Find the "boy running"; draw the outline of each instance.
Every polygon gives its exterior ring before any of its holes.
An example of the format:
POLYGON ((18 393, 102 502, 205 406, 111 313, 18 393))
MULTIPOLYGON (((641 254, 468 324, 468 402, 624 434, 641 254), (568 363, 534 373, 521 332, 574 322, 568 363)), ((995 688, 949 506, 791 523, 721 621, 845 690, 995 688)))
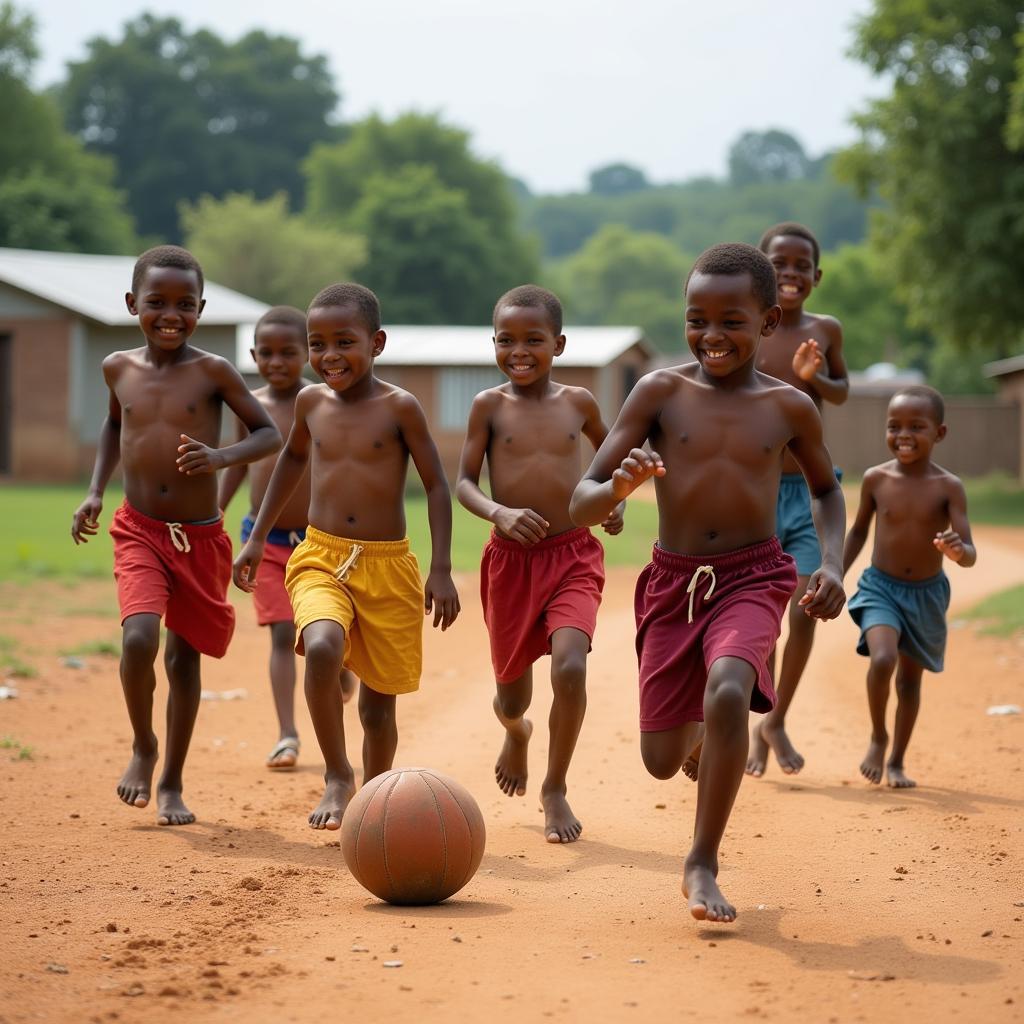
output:
POLYGON ((391 768, 397 744, 395 695, 418 690, 422 658, 422 616, 434 611, 434 624, 446 629, 457 617, 460 605, 450 572, 451 506, 447 482, 420 404, 411 394, 374 377, 374 359, 386 345, 377 296, 356 283, 325 287, 311 302, 306 321, 310 365, 325 383, 304 389, 296 396, 293 426, 273 472, 250 537, 234 564, 235 585, 251 593, 272 529, 304 475, 312 454, 307 536, 289 558, 285 581, 294 614, 297 652, 305 655, 305 693, 312 721, 326 764, 324 795, 307 820, 312 828, 337 830, 355 787, 354 773, 346 755, 339 676, 344 664, 360 678, 359 712, 363 730, 363 782, 391 768), (431 570, 424 587, 406 536, 404 490, 410 455, 426 490, 432 545, 431 570))
POLYGON ((686 283, 686 337, 697 363, 652 372, 639 381, 574 495, 570 512, 577 523, 597 523, 647 479, 655 477, 660 533, 651 561, 638 580, 635 598, 640 685, 641 752, 648 771, 657 778, 670 779, 700 750, 695 833, 684 867, 683 890, 695 919, 730 922, 737 914, 717 885, 719 847, 747 760, 747 711, 769 711, 777 700, 767 662, 797 580, 792 558, 784 553, 775 535, 775 507, 784 454, 791 453, 806 477, 823 554, 800 599, 808 614, 831 620, 845 603, 840 573, 845 504, 822 438, 820 417, 812 400, 796 389, 755 369, 759 340, 773 333, 781 320, 774 270, 764 255, 750 245, 729 244, 712 247, 698 259, 686 283))
POLYGON ((961 480, 931 461, 933 447, 946 436, 943 399, 935 389, 917 385, 901 388, 889 401, 885 438, 894 458, 865 472, 856 519, 847 536, 842 557, 845 573, 865 545, 872 517, 877 513, 871 565, 863 572, 848 610, 861 631, 857 652, 871 657, 866 680, 873 736, 859 771, 871 783, 879 783, 884 769, 889 787, 906 788, 917 784, 904 773, 904 757, 918 713, 923 670, 942 672, 947 630, 945 617, 951 591, 943 567, 943 556, 965 568, 975 565, 977 556, 967 518, 966 497, 961 480), (893 670, 896 674, 897 705, 893 743, 887 762, 886 709, 893 670))
MULTIPOLYGON (((493 708, 507 735, 494 769, 498 786, 509 796, 526 794, 527 748, 533 726, 524 716, 532 697, 532 666, 543 654, 550 654, 553 697, 547 774, 541 787, 546 839, 553 844, 577 841, 583 828, 567 801, 566 776, 586 709, 586 667, 604 583, 603 548, 586 527, 574 527, 568 509, 573 487, 580 475, 580 435, 598 448, 608 434, 595 399, 586 389, 558 384, 551 379, 552 361, 565 350, 561 305, 555 294, 530 284, 507 291, 498 301, 493 314, 495 358, 508 383, 479 393, 472 404, 456 494, 467 510, 495 525, 484 552, 481 568, 481 597, 497 685, 493 708), (485 457, 488 465, 491 498, 481 490, 479 481, 485 457)), ((612 535, 623 530, 622 505, 616 505, 601 525, 612 535)))
POLYGON ((167 748, 163 773, 157 785, 158 825, 186 825, 196 818, 183 802, 183 768, 200 701, 200 654, 223 657, 234 630, 234 611, 225 598, 231 571, 231 546, 218 505, 216 470, 259 459, 280 448, 280 434, 230 362, 189 345, 204 305, 202 269, 189 251, 173 246, 161 246, 146 251, 136 262, 126 306, 138 320, 147 344, 139 349, 111 353, 102 364, 110 395, 88 496, 74 513, 71 534, 77 545, 97 533, 105 486, 120 460, 123 469, 125 501, 113 516, 114 566, 123 629, 121 679, 133 731, 133 755, 118 785, 117 794, 128 806, 145 807, 150 800, 152 776, 157 758, 157 739, 152 728, 152 709, 161 617, 166 616, 165 666, 169 682, 167 748), (225 448, 219 448, 222 405, 227 405, 246 427, 246 437, 225 448))

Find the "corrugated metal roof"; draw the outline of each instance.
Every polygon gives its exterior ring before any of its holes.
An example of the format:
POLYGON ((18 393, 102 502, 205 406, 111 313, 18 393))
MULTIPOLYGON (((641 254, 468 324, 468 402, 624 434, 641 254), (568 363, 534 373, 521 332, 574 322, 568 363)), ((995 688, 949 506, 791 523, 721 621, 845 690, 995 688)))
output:
POLYGON ((1024 354, 1020 354, 1015 356, 988 363, 984 365, 983 370, 986 377, 998 377, 1017 372, 1024 371, 1024 354))
MULTIPOLYGON (((137 257, 53 252, 0 248, 0 281, 81 315, 110 326, 132 325, 138 322, 125 308, 124 295, 130 288, 132 271, 137 257)), ((207 302, 200 322, 210 325, 252 324, 269 308, 266 304, 207 280, 203 291, 207 302)))

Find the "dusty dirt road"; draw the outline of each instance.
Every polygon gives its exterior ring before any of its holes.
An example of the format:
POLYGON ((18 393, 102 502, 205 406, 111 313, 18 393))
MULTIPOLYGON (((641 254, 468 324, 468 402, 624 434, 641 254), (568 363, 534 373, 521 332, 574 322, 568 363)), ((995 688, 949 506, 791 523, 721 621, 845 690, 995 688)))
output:
MULTIPOLYGON (((461 779, 479 800, 488 825, 488 849, 476 878, 449 904, 416 910, 387 907, 367 895, 347 874, 335 836, 306 828, 322 768, 306 716, 301 769, 273 775, 261 766, 273 732, 265 669, 266 644, 243 595, 235 595, 241 624, 228 659, 205 665, 205 688, 247 688, 248 700, 203 704, 186 775, 187 801, 200 820, 191 828, 156 828, 153 809, 129 810, 113 792, 128 753, 129 733, 113 658, 92 655, 77 671, 59 664, 58 649, 117 635, 112 583, 0 589, 0 633, 15 637, 39 676, 19 682, 20 698, 0 704, 0 976, 0 1021, 248 1022, 506 1020, 754 1019, 812 1021, 1015 1020, 1024 1017, 1024 717, 986 717, 988 705, 1023 701, 1024 643, 953 629, 946 674, 926 679, 922 713, 907 764, 921 788, 898 792, 867 785, 856 772, 868 738, 863 659, 853 654, 855 631, 847 617, 823 628, 792 718, 792 735, 808 762, 800 777, 783 777, 773 762, 764 780, 744 782, 723 848, 722 885, 741 913, 734 926, 701 925, 690 919, 679 891, 680 867, 692 826, 695 788, 683 778, 663 784, 647 777, 639 760, 631 598, 634 571, 612 573, 590 670, 590 707, 570 781, 573 806, 585 824, 582 842, 559 848, 544 843, 536 795, 545 749, 546 685, 538 685, 531 791, 524 799, 506 799, 493 784, 492 768, 501 735, 489 709, 492 687, 474 576, 460 579, 465 612, 452 633, 428 635, 422 691, 401 701, 399 764, 431 766, 461 779)), ((955 610, 1024 577, 1024 532, 978 530, 981 560, 974 571, 951 571, 955 610)), ((351 750, 359 750, 359 725, 352 706, 345 711, 351 750)))

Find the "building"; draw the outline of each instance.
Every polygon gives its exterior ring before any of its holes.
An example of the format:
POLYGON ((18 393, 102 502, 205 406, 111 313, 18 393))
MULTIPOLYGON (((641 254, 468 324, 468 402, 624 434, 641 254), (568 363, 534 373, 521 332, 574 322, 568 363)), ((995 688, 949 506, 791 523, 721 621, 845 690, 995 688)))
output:
POLYGON ((1016 443, 1019 461, 1018 476, 1024 482, 1024 353, 990 363, 984 367, 985 376, 996 381, 1000 400, 1015 407, 1017 413, 1016 428, 1016 443))
MULTIPOLYGON (((138 347, 142 341, 136 319, 126 309, 124 297, 130 286, 135 257, 43 252, 0 248, 0 475, 22 480, 71 480, 90 473, 99 432, 108 405, 101 369, 102 360, 110 351, 138 347)), ((234 360, 239 329, 256 321, 268 306, 207 280, 205 284, 206 306, 193 340, 201 348, 234 360)))

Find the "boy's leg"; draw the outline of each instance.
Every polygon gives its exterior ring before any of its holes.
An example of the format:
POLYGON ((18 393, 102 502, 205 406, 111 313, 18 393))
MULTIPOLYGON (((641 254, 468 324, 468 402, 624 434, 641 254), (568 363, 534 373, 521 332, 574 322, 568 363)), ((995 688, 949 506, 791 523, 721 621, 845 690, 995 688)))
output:
POLYGON ((295 654, 295 627, 291 621, 270 622, 271 644, 269 667, 271 687, 279 728, 279 740, 294 739, 297 747, 275 748, 276 755, 268 758, 267 765, 274 768, 292 767, 296 764, 298 753, 297 746, 298 736, 294 713, 294 694, 296 679, 295 654))
POLYGON ((692 847, 685 861, 683 887, 692 915, 699 920, 730 922, 736 918, 735 908, 724 898, 717 884, 719 846, 744 772, 748 749, 747 719, 757 675, 753 666, 741 658, 726 656, 715 660, 709 670, 704 700, 705 732, 699 766, 695 833, 692 847))
POLYGON ((311 828, 339 830, 345 808, 355 792, 354 774, 346 753, 343 720, 342 690, 339 682, 345 647, 345 630, 337 621, 321 619, 310 623, 302 632, 306 663, 305 670, 305 694, 316 736, 325 760, 325 790, 321 801, 308 818, 311 828))
POLYGON ((898 646, 899 634, 893 627, 885 625, 875 625, 866 630, 865 638, 869 651, 870 660, 867 675, 867 690, 872 729, 872 735, 867 753, 860 766, 861 774, 871 782, 878 784, 881 780, 888 737, 886 729, 886 711, 891 679, 898 660, 898 646))
POLYGON ((167 746, 162 774, 157 789, 158 811, 158 825, 181 825, 195 822, 195 816, 183 802, 183 769, 200 703, 201 689, 199 652, 179 635, 168 628, 165 650, 165 665, 169 686, 167 713, 167 746))
POLYGON ((364 734, 362 751, 363 763, 363 784, 392 768, 397 747, 396 697, 392 694, 381 694, 363 683, 360 687, 358 707, 364 734))
POLYGON ((549 719, 550 740, 547 773, 541 788, 541 799, 545 814, 545 838, 552 843, 574 842, 583 829, 566 799, 567 789, 566 777, 584 717, 587 703, 586 685, 586 669, 590 640, 586 633, 573 627, 562 627, 553 632, 551 638, 551 677, 553 696, 549 719))
POLYGON ((347 669, 342 669, 340 677, 340 681, 343 703, 348 703, 355 693, 359 681, 353 672, 347 669))
POLYGON ((133 731, 132 757, 117 786, 117 792, 121 800, 130 806, 145 807, 150 801, 152 778, 158 755, 157 738, 152 727, 152 710, 155 681, 154 665, 158 653, 160 636, 160 616, 151 612, 127 616, 123 624, 122 653, 120 663, 120 675, 128 712, 133 731))
POLYGON ((689 763, 691 758, 697 759, 704 734, 704 723, 694 721, 672 729, 641 733, 641 754, 646 770, 655 778, 666 780, 674 777, 689 763))
POLYGON ((495 766, 495 776, 499 788, 509 796, 525 794, 528 773, 527 750, 533 727, 532 722, 524 717, 532 699, 532 666, 513 682, 498 682, 496 695, 493 704, 495 714, 506 730, 507 735, 495 766))
POLYGON ((897 700, 893 742, 886 768, 887 784, 894 788, 908 788, 916 786, 916 782, 904 774, 904 757, 919 710, 923 666, 902 653, 899 658, 895 685, 897 700))

